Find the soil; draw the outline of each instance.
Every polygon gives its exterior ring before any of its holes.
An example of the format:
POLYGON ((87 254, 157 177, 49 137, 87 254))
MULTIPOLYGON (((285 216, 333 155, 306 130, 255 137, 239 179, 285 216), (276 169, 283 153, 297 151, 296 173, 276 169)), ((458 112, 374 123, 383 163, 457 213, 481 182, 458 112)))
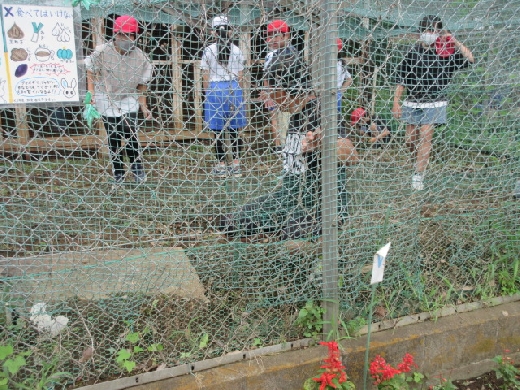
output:
POLYGON ((462 380, 454 381, 453 380, 453 384, 457 390, 513 390, 520 389, 520 387, 516 387, 513 385, 509 387, 505 387, 504 380, 502 379, 498 379, 495 371, 491 371, 477 377, 462 380))

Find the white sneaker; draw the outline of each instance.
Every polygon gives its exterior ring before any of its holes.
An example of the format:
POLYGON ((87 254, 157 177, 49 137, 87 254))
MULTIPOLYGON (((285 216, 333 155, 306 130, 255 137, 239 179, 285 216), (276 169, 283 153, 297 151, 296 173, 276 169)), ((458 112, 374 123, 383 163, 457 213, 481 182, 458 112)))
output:
POLYGON ((417 173, 412 176, 412 188, 415 190, 420 191, 424 190, 423 175, 418 173, 417 173))
POLYGON ((520 181, 519 179, 516 183, 516 184, 513 194, 516 199, 520 199, 520 181))

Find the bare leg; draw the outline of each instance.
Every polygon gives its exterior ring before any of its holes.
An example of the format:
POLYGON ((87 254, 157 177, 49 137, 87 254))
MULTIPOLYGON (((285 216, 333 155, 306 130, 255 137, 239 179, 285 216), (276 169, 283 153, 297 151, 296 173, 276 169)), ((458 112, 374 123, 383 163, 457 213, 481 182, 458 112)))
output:
POLYGON ((338 160, 343 162, 347 165, 351 165, 355 164, 359 162, 359 155, 350 139, 346 138, 340 138, 337 143, 338 149, 337 151, 338 155, 338 160))
POLYGON ((429 158, 432 147, 432 142, 434 130, 434 125, 422 125, 419 130, 420 134, 419 143, 418 143, 416 152, 417 154, 416 171, 421 174, 425 171, 429 161, 429 158))
POLYGON ((417 155, 417 145, 419 137, 419 130, 418 126, 410 124, 406 124, 406 132, 405 139, 406 145, 412 155, 412 160, 416 161, 417 155))
POLYGON ((278 119, 277 121, 278 115, 278 110, 277 110, 270 111, 271 130, 272 134, 272 138, 274 141, 275 146, 278 147, 282 144, 279 137, 277 133, 278 123, 278 119))

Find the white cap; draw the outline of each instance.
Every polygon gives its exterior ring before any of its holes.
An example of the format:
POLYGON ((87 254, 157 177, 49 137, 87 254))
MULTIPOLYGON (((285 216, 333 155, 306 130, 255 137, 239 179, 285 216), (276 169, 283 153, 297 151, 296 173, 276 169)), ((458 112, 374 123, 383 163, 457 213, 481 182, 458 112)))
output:
POLYGON ((217 16, 213 18, 212 23, 212 28, 216 28, 220 26, 228 26, 228 18, 225 16, 217 16))

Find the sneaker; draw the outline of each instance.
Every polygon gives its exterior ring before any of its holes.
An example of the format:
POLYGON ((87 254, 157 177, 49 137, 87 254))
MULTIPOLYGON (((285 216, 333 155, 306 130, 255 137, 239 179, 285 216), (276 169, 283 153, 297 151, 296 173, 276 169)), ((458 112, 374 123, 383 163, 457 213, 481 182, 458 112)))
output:
POLYGON ((136 183, 142 183, 146 182, 147 178, 147 176, 143 169, 142 171, 135 172, 134 175, 134 179, 136 183))
POLYGON ((239 164, 232 164, 229 168, 229 174, 235 177, 242 177, 242 173, 241 168, 239 164))
POLYGON ((220 177, 226 177, 228 172, 227 169, 225 165, 217 164, 213 169, 211 173, 213 176, 220 177))
POLYGON ((124 183, 124 175, 120 174, 115 174, 112 181, 110 181, 112 190, 118 190, 124 183))
POLYGON ((424 190, 423 175, 418 173, 417 173, 412 176, 412 188, 415 190, 420 191, 424 190))

